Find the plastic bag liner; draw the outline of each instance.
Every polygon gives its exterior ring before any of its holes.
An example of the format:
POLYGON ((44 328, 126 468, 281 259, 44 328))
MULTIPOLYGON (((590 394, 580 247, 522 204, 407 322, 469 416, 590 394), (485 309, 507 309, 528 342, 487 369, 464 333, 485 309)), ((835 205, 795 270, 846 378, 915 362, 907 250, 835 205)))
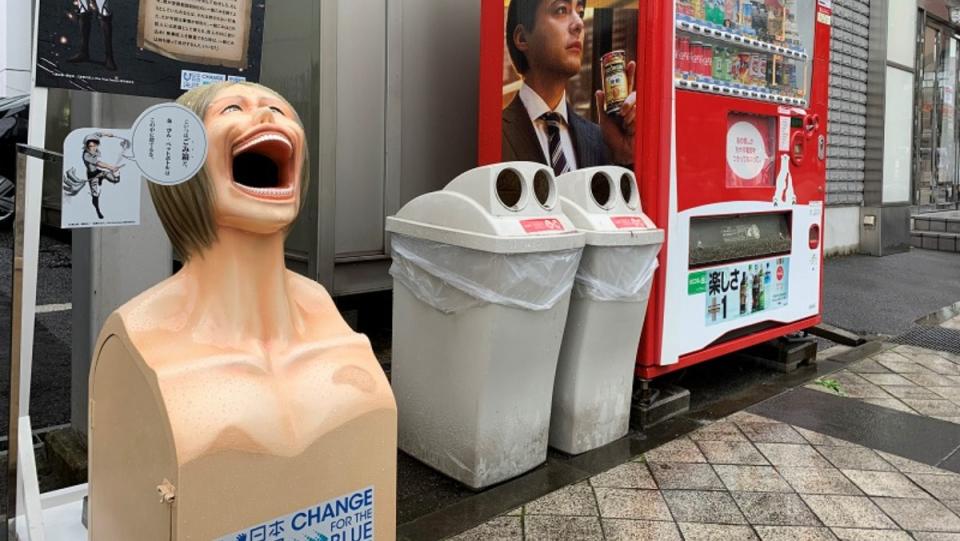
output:
POLYGON ((574 293, 580 296, 600 301, 612 301, 635 302, 644 300, 649 293, 649 285, 658 266, 657 255, 660 249, 660 243, 640 246, 586 246, 582 262, 576 275, 574 293))
POLYGON ((453 313, 484 303, 492 303, 535 311, 549 310, 571 290, 580 260, 582 249, 516 254, 496 254, 394 234, 391 239, 393 263, 389 273, 423 302, 445 313, 453 313))

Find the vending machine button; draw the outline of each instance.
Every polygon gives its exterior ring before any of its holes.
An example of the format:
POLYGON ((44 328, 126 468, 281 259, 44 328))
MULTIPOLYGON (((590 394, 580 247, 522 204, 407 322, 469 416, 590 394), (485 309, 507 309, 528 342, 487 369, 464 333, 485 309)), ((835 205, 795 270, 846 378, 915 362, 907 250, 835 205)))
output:
POLYGON ((802 132, 795 132, 791 139, 791 162, 798 167, 802 165, 805 151, 805 138, 802 132))
POLYGON ((817 223, 810 226, 809 233, 809 249, 818 249, 820 242, 820 227, 817 223))

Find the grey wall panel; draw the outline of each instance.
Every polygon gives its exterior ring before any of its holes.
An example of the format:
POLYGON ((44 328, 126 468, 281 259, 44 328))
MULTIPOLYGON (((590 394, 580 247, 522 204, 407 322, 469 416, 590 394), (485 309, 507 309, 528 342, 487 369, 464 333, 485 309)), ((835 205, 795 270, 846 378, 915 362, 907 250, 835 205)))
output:
POLYGON ((307 272, 305 263, 312 252, 316 252, 317 234, 317 214, 316 195, 319 189, 318 184, 322 180, 317 173, 318 167, 319 128, 317 67, 319 52, 318 29, 320 25, 319 10, 314 0, 285 0, 272 3, 266 11, 261 68, 261 83, 279 92, 294 106, 304 123, 311 164, 311 183, 310 194, 298 220, 287 240, 288 258, 305 264, 293 266, 302 272, 307 272))
POLYGON ((376 253, 382 253, 384 245, 385 119, 386 59, 386 0, 348 0, 339 2, 338 11, 337 117, 335 249, 337 256, 376 253))
POLYGON ((870 46, 868 60, 868 81, 867 104, 868 110, 865 139, 865 147, 867 151, 867 165, 864 178, 864 201, 866 205, 878 205, 882 203, 883 173, 883 155, 885 142, 886 82, 887 60, 886 33, 889 7, 886 0, 874 0, 871 12, 871 25, 877 30, 870 35, 870 46))
POLYGON ((402 170, 399 204, 403 204, 420 194, 441 188, 458 174, 476 165, 480 11, 480 3, 475 0, 403 0, 402 4, 402 170))
POLYGON ((826 200, 828 205, 860 205, 863 201, 865 170, 867 166, 865 140, 867 121, 867 80, 870 20, 873 4, 881 4, 884 0, 836 0, 833 4, 833 26, 831 36, 831 59, 829 89, 827 184, 826 200))

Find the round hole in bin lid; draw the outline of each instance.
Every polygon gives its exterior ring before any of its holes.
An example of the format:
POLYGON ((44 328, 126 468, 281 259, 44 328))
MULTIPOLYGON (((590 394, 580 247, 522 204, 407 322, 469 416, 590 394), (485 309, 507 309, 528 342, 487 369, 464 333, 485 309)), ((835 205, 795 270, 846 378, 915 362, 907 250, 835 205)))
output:
POLYGON ((508 210, 519 210, 524 190, 524 185, 523 180, 520 175, 515 169, 507 168, 501 171, 498 175, 496 183, 496 193, 499 200, 508 210))
POLYGON ((553 183, 552 175, 545 169, 541 169, 536 172, 533 180, 534 194, 539 204, 546 209, 551 209, 554 205, 556 197, 553 183))
POLYGON ((620 179, 620 188, 621 194, 628 207, 632 209, 636 209, 638 204, 639 197, 635 180, 633 175, 625 172, 620 179))
POLYGON ((610 209, 613 205, 613 197, 612 182, 609 176, 601 171, 593 175, 590 182, 591 195, 597 205, 604 209, 610 209))

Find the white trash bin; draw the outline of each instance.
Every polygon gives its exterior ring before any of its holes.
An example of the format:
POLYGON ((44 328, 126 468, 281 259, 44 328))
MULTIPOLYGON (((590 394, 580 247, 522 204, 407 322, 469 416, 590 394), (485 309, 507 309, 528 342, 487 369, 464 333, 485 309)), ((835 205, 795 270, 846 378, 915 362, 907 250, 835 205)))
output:
POLYGON ((557 178, 563 211, 578 229, 586 234, 586 244, 575 281, 555 382, 549 445, 566 453, 577 454, 602 446, 624 436, 628 432, 635 360, 658 254, 665 236, 642 211, 634 175, 629 170, 618 167, 595 167, 578 170, 557 178))
POLYGON ((515 162, 477 168, 460 175, 443 189, 414 199, 386 221, 392 245, 394 288, 392 366, 392 384, 398 405, 399 447, 412 456, 474 489, 482 488, 522 474, 546 461, 554 376, 572 288, 585 238, 561 211, 553 172, 539 163, 515 162))

